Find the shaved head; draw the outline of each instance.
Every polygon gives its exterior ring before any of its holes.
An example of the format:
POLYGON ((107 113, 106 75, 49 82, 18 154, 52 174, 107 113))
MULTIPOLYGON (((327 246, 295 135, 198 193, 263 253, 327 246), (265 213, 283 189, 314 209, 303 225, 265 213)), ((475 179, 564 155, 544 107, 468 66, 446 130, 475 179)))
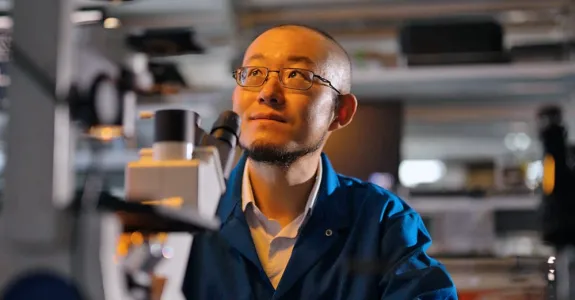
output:
POLYGON ((336 39, 328 33, 319 29, 304 25, 294 24, 285 24, 272 27, 263 32, 260 36, 275 30, 307 31, 317 35, 326 45, 325 50, 329 52, 327 56, 328 58, 328 68, 324 71, 331 74, 326 74, 323 76, 328 76, 337 89, 343 94, 349 94, 351 91, 351 79, 352 67, 351 60, 348 53, 346 51, 336 39), (335 82, 337 77, 338 81, 336 86, 335 82))

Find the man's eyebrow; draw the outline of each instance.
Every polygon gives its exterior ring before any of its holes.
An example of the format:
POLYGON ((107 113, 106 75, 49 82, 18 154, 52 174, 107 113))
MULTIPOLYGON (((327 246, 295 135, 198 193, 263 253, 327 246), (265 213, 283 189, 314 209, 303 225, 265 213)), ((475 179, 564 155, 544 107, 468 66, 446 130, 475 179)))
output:
MULTIPOLYGON (((288 56, 287 61, 291 63, 304 63, 315 66, 316 65, 314 61, 308 57, 307 56, 303 56, 291 55, 292 56, 288 56)), ((245 61, 249 62, 255 60, 261 60, 266 59, 264 55, 260 53, 256 53, 250 56, 249 56, 247 60, 245 61)))
POLYGON ((252 55, 245 61, 249 61, 247 62, 254 60, 263 59, 265 58, 263 54, 259 53, 257 53, 252 55))
POLYGON ((311 65, 315 65, 315 62, 311 59, 309 57, 303 56, 290 56, 286 59, 290 62, 297 63, 301 62, 306 63, 311 65))

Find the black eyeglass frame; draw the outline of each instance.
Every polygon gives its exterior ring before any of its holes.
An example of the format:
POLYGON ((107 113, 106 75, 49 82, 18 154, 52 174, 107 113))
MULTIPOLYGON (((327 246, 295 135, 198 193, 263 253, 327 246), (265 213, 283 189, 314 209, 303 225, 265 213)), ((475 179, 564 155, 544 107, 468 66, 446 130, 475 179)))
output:
MULTIPOLYGON (((309 72, 313 75, 312 79, 318 78, 322 82, 326 84, 332 89, 337 92, 338 95, 343 95, 339 90, 335 88, 329 80, 316 74, 310 70, 299 68, 281 68, 278 70, 271 70, 267 67, 253 66, 245 66, 239 68, 232 72, 232 76, 236 81, 237 84, 242 87, 259 87, 263 86, 268 79, 270 73, 278 73, 278 76, 284 70, 297 70, 309 72), (265 69, 267 72, 265 78, 260 85, 254 86, 255 85, 245 86, 240 83, 238 78, 238 74, 241 70, 248 68, 256 68, 265 69)), ((314 82, 313 80, 308 88, 304 89, 299 89, 288 87, 283 83, 281 76, 279 76, 279 80, 283 87, 290 89, 301 90, 309 90, 313 86, 314 82)))

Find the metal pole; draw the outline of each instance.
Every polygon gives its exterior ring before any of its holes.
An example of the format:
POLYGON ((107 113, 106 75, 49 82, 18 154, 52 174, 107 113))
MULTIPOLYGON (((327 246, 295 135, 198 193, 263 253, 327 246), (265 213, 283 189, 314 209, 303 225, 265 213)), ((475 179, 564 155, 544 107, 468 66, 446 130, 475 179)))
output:
POLYGON ((68 277, 71 273, 69 231, 66 224, 67 218, 60 209, 68 203, 73 189, 71 127, 67 104, 56 104, 53 94, 65 97, 71 84, 73 53, 72 33, 73 27, 71 17, 74 7, 74 0, 13 0, 13 51, 17 51, 54 84, 49 92, 27 68, 17 60, 12 61, 10 71, 12 82, 8 90, 8 98, 10 102, 7 138, 7 163, 5 171, 5 193, 0 219, 0 290, 15 277, 22 273, 42 268, 68 277))
POLYGON ((558 300, 570 300, 575 299, 575 247, 571 246, 568 246, 560 250, 558 250, 556 262, 557 282, 557 286, 556 291, 558 300))

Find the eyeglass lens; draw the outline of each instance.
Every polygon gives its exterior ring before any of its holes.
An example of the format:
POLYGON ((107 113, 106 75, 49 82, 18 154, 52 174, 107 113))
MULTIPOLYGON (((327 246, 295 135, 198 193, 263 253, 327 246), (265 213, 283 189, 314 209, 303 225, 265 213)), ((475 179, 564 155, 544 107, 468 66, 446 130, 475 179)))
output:
MULTIPOLYGON (((310 88, 312 84, 314 75, 311 71, 292 68, 286 68, 279 71, 280 81, 285 87, 295 89, 300 89, 304 90, 310 88)), ((261 67, 244 67, 240 69, 237 80, 239 85, 246 87, 255 87, 263 85, 268 75, 268 69, 261 67)))

